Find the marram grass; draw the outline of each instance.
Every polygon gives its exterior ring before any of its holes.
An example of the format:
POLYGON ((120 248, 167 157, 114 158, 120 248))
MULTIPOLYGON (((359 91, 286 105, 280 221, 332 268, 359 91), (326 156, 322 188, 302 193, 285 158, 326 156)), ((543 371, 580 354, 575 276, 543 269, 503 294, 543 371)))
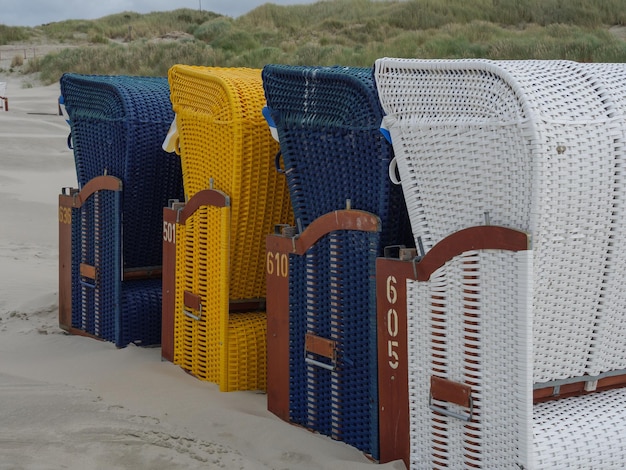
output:
POLYGON ((410 0, 325 0, 313 4, 285 6, 266 4, 238 18, 224 17, 211 12, 185 9, 141 15, 133 12, 125 12, 95 20, 71 20, 30 28, 0 27, 0 44, 46 38, 51 41, 84 46, 70 48, 25 63, 23 72, 40 72, 42 81, 53 84, 65 72, 164 76, 172 65, 180 63, 192 65, 261 67, 268 63, 327 65, 371 66, 376 58, 385 56, 420 58, 562 59, 590 62, 626 62, 626 40, 609 32, 609 28, 626 24, 626 0, 410 0))

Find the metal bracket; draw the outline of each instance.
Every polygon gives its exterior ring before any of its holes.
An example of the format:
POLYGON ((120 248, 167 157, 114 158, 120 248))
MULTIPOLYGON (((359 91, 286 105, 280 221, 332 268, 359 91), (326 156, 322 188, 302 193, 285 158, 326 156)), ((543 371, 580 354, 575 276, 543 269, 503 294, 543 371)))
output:
POLYGON ((474 416, 473 401, 471 393, 471 388, 469 385, 434 376, 431 376, 431 386, 429 396, 429 408, 433 411, 440 414, 466 422, 471 422, 474 416), (467 408, 469 410, 468 414, 462 414, 437 405, 433 404, 434 399, 451 403, 467 408))
POLYGON ((330 370, 335 370, 336 366, 336 341, 331 340, 317 336, 311 333, 307 333, 305 336, 305 363, 330 370), (311 358, 306 356, 308 353, 313 354, 329 359, 333 362, 329 364, 311 358))
POLYGON ((193 314, 193 312, 184 308, 183 309, 183 313, 188 317, 193 319, 197 321, 200 321, 202 317, 202 306, 200 306, 199 313, 198 315, 193 314))
POLYGON ((433 398, 431 393, 429 396, 429 408, 436 413, 440 414, 463 421, 467 422, 471 422, 473 418, 473 401, 470 396, 470 402, 469 413, 468 415, 464 415, 460 413, 454 412, 442 407, 433 404, 432 402, 433 398))

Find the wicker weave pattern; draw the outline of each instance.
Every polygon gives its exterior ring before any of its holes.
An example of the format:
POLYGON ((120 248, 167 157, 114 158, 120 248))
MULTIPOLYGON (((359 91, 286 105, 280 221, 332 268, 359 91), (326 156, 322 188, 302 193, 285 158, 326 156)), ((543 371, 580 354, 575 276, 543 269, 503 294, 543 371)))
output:
MULTIPOLYGON (((203 206, 188 219, 184 225, 178 225, 181 236, 177 240, 177 272, 184 274, 177 276, 175 327, 174 362, 198 377, 216 383, 221 382, 221 338, 224 327, 223 322, 228 320, 228 252, 230 207, 223 208, 203 206), (183 298, 185 291, 201 296, 203 309, 200 322, 183 314, 184 303, 183 298)), ((200 312, 194 310, 193 315, 200 316, 200 312)))
POLYGON ((427 250, 445 236, 465 227, 483 224, 486 212, 492 224, 518 228, 532 232, 535 261, 533 300, 535 310, 541 311, 534 322, 534 380, 538 382, 592 373, 610 366, 590 361, 595 352, 594 329, 609 307, 604 300, 607 280, 618 275, 611 261, 618 203, 615 194, 622 192, 619 172, 622 149, 614 144, 623 138, 623 118, 617 115, 615 101, 600 75, 585 65, 562 61, 544 62, 435 61, 431 62, 381 58, 376 64, 376 79, 398 161, 398 166, 415 236, 421 236, 427 250))
POLYGON ((169 72, 171 97, 179 134, 184 185, 187 200, 201 190, 209 188, 212 178, 213 188, 225 192, 232 200, 231 224, 231 261, 229 295, 232 300, 265 297, 264 235, 272 233, 274 224, 292 222, 292 215, 286 182, 273 168, 273 160, 279 146, 272 138, 261 112, 264 102, 260 70, 240 68, 231 69, 174 65, 169 72))
POLYGON ((121 348, 132 342, 141 345, 154 345, 160 343, 161 323, 161 283, 160 279, 150 280, 120 281, 122 236, 120 222, 121 218, 121 192, 103 190, 95 192, 81 207, 72 209, 72 327, 114 343, 121 348), (80 263, 95 267, 97 274, 95 279, 82 278, 80 271, 80 263))
POLYGON ((174 349, 174 362, 198 378, 219 384, 221 391, 250 390, 262 390, 266 388, 266 317, 264 312, 229 313, 228 287, 230 228, 230 207, 201 206, 184 224, 177 224, 177 240, 184 241, 177 244, 176 271, 185 274, 177 277, 174 349), (189 311, 199 319, 184 314, 184 291, 200 296, 203 311, 189 311))
MULTIPOLYGON (((316 244, 310 248, 306 256, 289 255, 289 335, 290 340, 289 371, 290 384, 289 389, 290 396, 289 411, 291 422, 307 426, 308 418, 306 374, 307 367, 305 361, 305 355, 301 353, 305 348, 305 334, 307 330, 307 295, 303 295, 307 290, 307 279, 306 275, 308 263, 315 263, 316 251, 322 246, 316 244)), ((331 427, 319 423, 314 427, 319 432, 328 435, 331 427)), ((326 266, 319 266, 323 272, 327 272, 326 266)), ((328 410, 322 415, 328 417, 328 410)))
MULTIPOLYGON (((408 334, 413 345, 410 349, 409 368, 411 428, 411 468, 586 469, 593 468, 620 469, 626 457, 626 438, 624 420, 626 388, 584 396, 551 401, 532 406, 531 374, 533 353, 530 347, 532 334, 531 320, 526 313, 531 292, 532 253, 468 252, 450 261, 433 275, 428 283, 407 282, 409 310, 414 314, 409 317, 408 334), (433 413, 428 406, 429 385, 427 380, 432 374, 472 384, 474 402, 478 404, 472 424, 433 413), (427 331, 429 341, 422 341, 427 331)), ((435 401, 439 405, 451 405, 435 401)))
POLYGON ((543 469, 612 469, 617 470, 623 468, 626 457, 626 434, 624 422, 624 411, 626 407, 626 389, 622 388, 601 393, 597 396, 591 395, 569 398, 536 405, 533 411, 533 428, 536 445, 534 451, 534 468, 543 469))
POLYGON ((295 423, 342 441, 376 457, 378 453, 378 425, 375 321, 374 278, 376 252, 379 241, 379 232, 334 231, 320 239, 302 256, 290 255, 290 333, 290 419, 295 423), (307 332, 336 342, 336 362, 305 350, 304 336, 307 332), (330 369, 304 361, 308 359, 326 364, 330 369))
POLYGON ((117 342, 119 335, 119 286, 121 233, 119 223, 114 223, 121 217, 121 198, 119 192, 107 191, 99 191, 86 201, 80 209, 75 209, 72 221, 73 229, 78 235, 76 244, 72 244, 73 273, 72 278, 72 325, 81 330, 112 342, 117 342), (83 279, 79 270, 80 262, 95 267, 98 272, 97 280, 83 279))
POLYGON ((265 235, 272 233, 275 224, 293 222, 287 187, 283 177, 274 170, 273 163, 278 146, 271 136, 261 112, 264 102, 260 70, 197 67, 176 65, 169 72, 171 95, 178 130, 185 191, 188 202, 201 191, 209 188, 219 190, 229 197, 230 207, 203 206, 188 219, 177 240, 177 289, 174 361, 199 378, 218 383, 222 391, 259 389, 266 389, 266 316, 264 312, 229 312, 229 302, 235 300, 265 298, 265 235), (203 307, 201 319, 197 320, 183 314, 183 291, 200 296, 203 307))
MULTIPOLYGON (((626 363, 626 347, 623 342, 626 335, 626 323, 623 317, 626 310, 626 294, 623 288, 623 275, 618 267, 626 266, 626 218, 619 216, 613 216, 609 222, 613 232, 610 247, 607 251, 607 268, 606 285, 603 293, 604 297, 604 303, 597 326, 596 343, 589 367, 590 374, 596 374, 603 371, 623 368, 626 363)), ((607 90, 614 99, 612 112, 622 123, 622 135, 616 137, 614 144, 616 156, 615 163, 615 171, 624 159, 624 127, 626 123, 626 67, 622 64, 586 64, 585 69, 592 80, 599 81, 598 85, 607 90)), ((616 177, 613 185, 615 213, 621 213, 626 195, 626 187, 616 173, 616 177)))
POLYGON ((160 279, 125 281, 121 286, 121 303, 119 321, 119 334, 117 342, 118 346, 134 343, 141 346, 156 345, 160 344, 161 338, 161 317, 162 283, 160 279))
POLYGON ((120 178, 124 185, 123 205, 124 211, 124 268, 130 268, 161 265, 162 239, 161 214, 169 199, 182 198, 182 181, 180 163, 178 157, 163 152, 161 145, 173 118, 167 80, 163 77, 98 76, 92 75, 64 74, 60 82, 62 94, 70 121, 78 181, 81 187, 95 177, 107 174, 120 178))
POLYGON ((353 208, 372 212, 380 217, 382 224, 381 246, 412 242, 405 203, 400 190, 389 183, 387 167, 393 155, 392 147, 379 132, 382 111, 373 80, 371 68, 290 66, 270 64, 264 67, 262 76, 267 104, 276 125, 294 212, 302 230, 323 214, 345 208, 348 198, 353 208))

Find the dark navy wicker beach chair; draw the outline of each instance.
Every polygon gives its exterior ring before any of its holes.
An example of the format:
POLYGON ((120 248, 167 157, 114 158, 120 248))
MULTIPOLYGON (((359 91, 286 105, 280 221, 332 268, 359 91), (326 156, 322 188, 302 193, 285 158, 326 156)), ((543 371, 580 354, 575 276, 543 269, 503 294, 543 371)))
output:
MULTIPOLYGON (((382 254, 385 246, 413 244, 409 221, 401 189, 390 182, 388 171, 393 155, 392 147, 378 130, 383 116, 374 82, 372 70, 367 68, 267 65, 262 73, 267 105, 264 113, 280 145, 276 167, 285 172, 297 223, 297 238, 306 237, 312 227, 323 227, 324 235, 298 253, 289 250, 289 312, 268 310, 268 341, 282 341, 273 336, 274 327, 289 317, 289 383, 278 381, 272 385, 272 375, 282 375, 281 365, 270 357, 275 350, 268 344, 268 386, 289 387, 288 414, 283 403, 268 391, 268 408, 283 418, 343 441, 377 458, 378 454, 378 427, 375 287, 373 283, 375 259, 382 254), (357 226, 333 226, 345 208, 366 212, 378 220, 373 231, 363 231, 357 226), (315 223, 330 216, 332 223, 315 223)), ((268 260, 273 255, 268 240, 268 260)))
MULTIPOLYGON (((169 201, 183 198, 181 167, 178 156, 162 151, 162 144, 174 116, 169 98, 169 86, 166 77, 95 76, 66 73, 61 79, 61 93, 71 129, 70 144, 73 148, 79 188, 65 191, 60 200, 65 216, 59 222, 71 224, 71 260, 66 268, 71 271, 71 301, 64 301, 60 307, 60 325, 73 332, 88 334, 113 342, 121 348, 131 342, 145 345, 160 343, 161 311, 162 214, 169 201)), ((68 274, 61 272, 60 291, 67 291, 68 274)))

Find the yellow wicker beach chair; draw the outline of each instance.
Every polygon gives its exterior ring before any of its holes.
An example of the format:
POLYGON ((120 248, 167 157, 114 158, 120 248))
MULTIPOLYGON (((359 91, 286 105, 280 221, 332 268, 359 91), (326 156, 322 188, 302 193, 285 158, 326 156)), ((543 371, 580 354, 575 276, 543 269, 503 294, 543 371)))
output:
POLYGON ((173 361, 199 378, 217 383, 222 391, 266 389, 265 250, 265 238, 277 224, 294 223, 286 182, 273 166, 278 148, 261 113, 265 102, 260 70, 241 68, 221 68, 174 65, 169 72, 169 82, 178 135, 174 137, 181 156, 186 205, 177 208, 175 235, 176 266, 175 271, 173 329, 173 361))

